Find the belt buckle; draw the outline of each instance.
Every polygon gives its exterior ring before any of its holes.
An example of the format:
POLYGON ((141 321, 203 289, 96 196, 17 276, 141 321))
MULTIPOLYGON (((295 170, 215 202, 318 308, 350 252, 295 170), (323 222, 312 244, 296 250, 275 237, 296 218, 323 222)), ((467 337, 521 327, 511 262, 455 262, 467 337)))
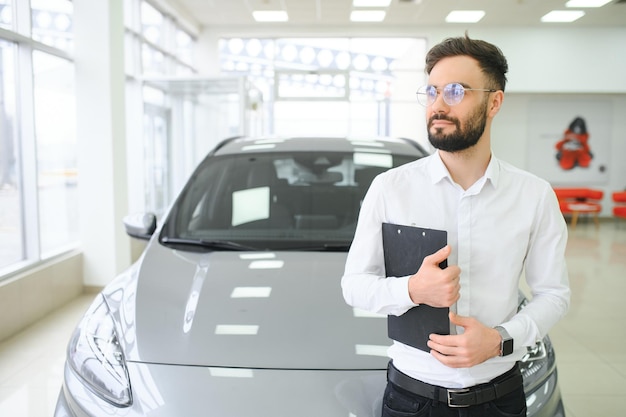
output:
POLYGON ((468 407, 471 405, 469 404, 455 404, 454 405, 452 396, 453 394, 470 392, 470 388, 462 388, 458 389, 447 389, 447 403, 449 407, 454 408, 463 408, 468 407))

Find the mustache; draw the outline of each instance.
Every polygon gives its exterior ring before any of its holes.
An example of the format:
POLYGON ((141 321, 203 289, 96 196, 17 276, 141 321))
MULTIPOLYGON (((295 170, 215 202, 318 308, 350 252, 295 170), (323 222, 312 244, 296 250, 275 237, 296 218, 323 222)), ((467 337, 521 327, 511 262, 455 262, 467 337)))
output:
POLYGON ((453 121, 454 119, 447 116, 441 113, 435 113, 432 117, 431 115, 430 121, 435 120, 444 120, 453 121))
POLYGON ((430 126, 434 120, 443 120, 451 122, 457 125, 458 127, 458 119, 453 117, 449 117, 446 115, 439 113, 435 114, 429 118, 428 124, 429 128, 430 126))

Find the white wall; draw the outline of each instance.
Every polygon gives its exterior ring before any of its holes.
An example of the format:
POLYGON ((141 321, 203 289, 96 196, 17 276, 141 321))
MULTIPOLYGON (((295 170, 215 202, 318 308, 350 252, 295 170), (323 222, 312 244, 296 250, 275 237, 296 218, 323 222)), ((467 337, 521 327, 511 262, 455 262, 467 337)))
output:
MULTIPOLYGON (((483 39, 499 46, 507 57, 509 68, 507 92, 540 93, 626 93, 626 28, 578 29, 559 28, 541 29, 537 28, 519 29, 502 28, 496 29, 468 30, 470 37, 483 39)), ((448 36, 462 36, 464 31, 432 30, 425 33, 431 46, 448 36)))

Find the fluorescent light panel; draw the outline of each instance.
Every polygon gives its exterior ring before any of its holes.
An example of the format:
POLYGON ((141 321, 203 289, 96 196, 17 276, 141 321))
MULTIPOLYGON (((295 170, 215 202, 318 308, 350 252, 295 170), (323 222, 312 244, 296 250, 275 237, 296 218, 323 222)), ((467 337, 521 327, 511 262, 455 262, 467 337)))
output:
POLYGON ((389 346, 378 345, 374 345, 357 344, 355 347, 355 353, 358 355, 373 356, 377 356, 388 357, 387 353, 389 346))
POLYGON ((264 149, 271 149, 275 147, 276 145, 272 143, 267 143, 269 144, 248 145, 242 147, 243 152, 244 151, 254 151, 264 149))
POLYGON ((270 296, 271 292, 271 287, 235 287, 231 294, 231 298, 266 298, 270 296))
POLYGON ((259 253, 250 253, 240 254, 239 257, 241 259, 249 259, 247 260, 254 259, 272 259, 276 257, 275 253, 269 252, 263 252, 259 253))
POLYGON ((284 261, 280 260, 258 260, 256 261, 252 261, 249 265, 249 269, 279 269, 283 267, 284 263, 284 261))
POLYGON ((570 0, 566 3, 566 7, 575 8, 575 7, 584 8, 594 8, 601 7, 611 2, 613 0, 570 0))
POLYGON ((384 147, 384 144, 380 142, 361 140, 350 140, 351 144, 354 146, 364 146, 379 147, 384 147))
POLYGON ((391 4, 391 0, 353 0, 353 6, 356 7, 387 7, 391 4))
POLYGON ((360 309, 356 308, 353 308, 353 316, 357 318, 385 318, 388 316, 383 314, 377 313, 372 313, 365 310, 360 309))
POLYGON ((258 22, 283 22, 288 21, 288 15, 286 11, 253 11, 253 18, 258 22))
POLYGON ((451 23, 475 23, 481 20, 485 15, 485 11, 479 10, 454 10, 449 13, 445 19, 446 22, 451 23))
POLYGON ((541 18, 541 22, 548 23, 567 23, 572 22, 580 18, 586 14, 582 11, 571 11, 559 10, 555 10, 548 13, 541 18))
POLYGON ((354 22, 378 22, 383 21, 386 15, 386 12, 381 10, 356 10, 351 12, 350 20, 354 22))
POLYGON ((215 335, 255 335, 258 333, 259 325, 217 325, 215 331, 215 335))

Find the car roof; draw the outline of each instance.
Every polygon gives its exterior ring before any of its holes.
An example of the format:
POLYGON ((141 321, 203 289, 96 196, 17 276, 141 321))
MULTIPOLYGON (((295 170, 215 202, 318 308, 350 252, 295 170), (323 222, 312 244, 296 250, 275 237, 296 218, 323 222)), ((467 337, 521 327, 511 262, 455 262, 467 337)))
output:
POLYGON ((211 152, 215 155, 239 154, 249 152, 261 153, 294 152, 312 152, 319 151, 342 152, 380 152, 384 153, 426 156, 428 153, 420 144, 413 140, 404 138, 382 137, 306 137, 302 136, 294 137, 235 137, 224 140, 211 152))

